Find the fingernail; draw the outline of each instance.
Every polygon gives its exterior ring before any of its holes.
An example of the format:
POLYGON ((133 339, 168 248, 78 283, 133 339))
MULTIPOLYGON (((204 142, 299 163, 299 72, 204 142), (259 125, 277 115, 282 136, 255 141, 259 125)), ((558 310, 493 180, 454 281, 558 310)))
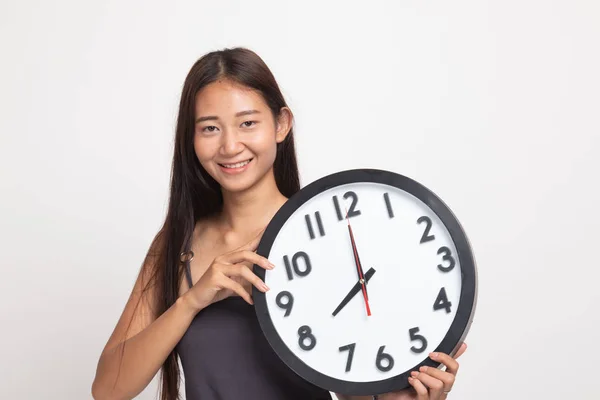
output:
POLYGON ((434 359, 438 357, 438 353, 432 352, 431 354, 430 352, 430 357, 434 359))
POLYGON ((261 285, 265 291, 271 290, 270 289, 265 283, 261 283, 263 284, 261 285))
POLYGON ((416 378, 417 377, 419 373, 416 371, 412 371, 411 374, 411 376, 416 378))
POLYGON ((408 380, 411 384, 412 383, 414 379, 411 377, 409 377, 408 380))
POLYGON ((271 269, 275 268, 275 265, 270 262, 269 263, 269 267, 270 265, 271 269))
POLYGON ((426 372, 427 371, 427 367, 425 366, 421 366, 419 370, 422 372, 426 372))

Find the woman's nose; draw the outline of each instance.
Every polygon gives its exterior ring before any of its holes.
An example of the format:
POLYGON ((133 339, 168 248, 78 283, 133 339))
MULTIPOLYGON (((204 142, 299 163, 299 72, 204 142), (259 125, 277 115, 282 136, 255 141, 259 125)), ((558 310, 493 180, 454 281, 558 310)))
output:
POLYGON ((230 130, 225 132, 222 136, 222 141, 220 151, 222 155, 227 156, 232 156, 237 154, 243 151, 244 147, 235 131, 230 130))

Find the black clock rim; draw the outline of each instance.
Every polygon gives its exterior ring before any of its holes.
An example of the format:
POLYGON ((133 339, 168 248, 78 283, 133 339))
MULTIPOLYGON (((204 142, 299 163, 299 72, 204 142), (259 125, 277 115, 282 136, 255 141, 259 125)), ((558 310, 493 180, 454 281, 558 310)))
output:
MULTIPOLYGON (((448 206, 435 194, 425 186, 406 176, 387 170, 362 168, 341 171, 325 176, 311 183, 289 198, 273 217, 266 229, 257 248, 257 254, 267 257, 281 228, 294 211, 317 194, 338 186, 354 183, 378 183, 393 186, 418 198, 434 212, 446 227, 456 247, 458 259, 461 265, 462 287, 459 303, 455 318, 444 338, 434 351, 453 354, 457 346, 465 337, 470 327, 475 309, 477 293, 477 277, 475 261, 468 239, 460 223, 448 206)), ((265 294, 253 287, 253 300, 258 321, 264 335, 272 348, 282 361, 299 376, 321 388, 337 393, 352 395, 372 395, 401 390, 409 386, 408 379, 410 372, 424 366, 438 367, 439 363, 427 358, 410 370, 398 375, 378 381, 358 382, 342 380, 325 375, 308 366, 290 350, 280 337, 269 315, 265 294)), ((254 264, 253 272, 264 280, 266 270, 254 264)))

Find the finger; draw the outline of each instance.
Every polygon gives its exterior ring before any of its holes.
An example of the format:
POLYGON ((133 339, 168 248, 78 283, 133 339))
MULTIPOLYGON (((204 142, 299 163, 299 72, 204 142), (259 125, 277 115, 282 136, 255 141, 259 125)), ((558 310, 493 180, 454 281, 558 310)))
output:
POLYGON ((244 289, 242 285, 226 276, 224 274, 219 285, 226 289, 230 289, 244 299, 248 303, 251 305, 254 305, 251 295, 244 289))
POLYGON ((436 368, 423 366, 418 370, 422 373, 418 376, 420 377, 425 374, 431 376, 436 379, 440 380, 443 384, 443 391, 448 392, 451 390, 455 381, 455 375, 446 371, 443 371, 436 368))
POLYGON ((430 399, 438 400, 441 396, 444 389, 444 383, 440 380, 430 375, 421 372, 413 371, 411 374, 412 377, 417 379, 423 383, 429 390, 429 395, 430 399))
POLYGON ((228 263, 235 264, 248 261, 251 265, 256 264, 266 269, 273 269, 274 265, 266 258, 257 254, 257 253, 247 250, 242 250, 229 255, 226 260, 228 263))
POLYGON ((451 373, 456 376, 459 368, 459 363, 455 359, 444 353, 439 352, 435 352, 430 354, 430 358, 436 361, 440 362, 446 366, 447 372, 451 373))
POLYGON ((456 359, 460 357, 466 350, 467 348, 467 344, 463 342, 459 348, 457 352, 454 356, 454 359, 456 359))
POLYGON ((428 391, 426 387, 424 386, 422 382, 417 379, 410 377, 408 379, 410 385, 414 388, 417 393, 417 399, 420 400, 429 400, 428 391))
POLYGON ((269 290, 268 286, 255 274, 246 265, 240 264, 234 264, 236 265, 226 266, 223 271, 227 275, 233 275, 240 276, 264 293, 269 290))

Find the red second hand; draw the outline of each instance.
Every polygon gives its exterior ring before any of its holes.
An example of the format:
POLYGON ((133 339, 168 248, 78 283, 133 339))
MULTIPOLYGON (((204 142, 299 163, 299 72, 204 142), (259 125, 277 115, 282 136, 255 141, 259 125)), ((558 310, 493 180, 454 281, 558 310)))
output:
POLYGON ((371 314, 368 298, 368 295, 366 290, 365 281, 359 259, 355 243, 351 226, 349 220, 347 210, 346 211, 346 217, 348 224, 349 231, 354 255, 358 273, 361 284, 362 291, 365 302, 366 309, 368 317, 372 315, 371 314))
MULTIPOLYGON (((353 247, 355 258, 357 265, 357 269, 361 283, 361 286, 365 303, 367 314, 369 317, 371 314, 370 308, 369 304, 368 295, 366 291, 365 282, 365 280, 360 267, 359 268, 360 263, 358 259, 357 251, 355 245, 353 245, 353 247)), ((352 239, 353 239, 353 236, 351 227, 349 226, 352 239)))

